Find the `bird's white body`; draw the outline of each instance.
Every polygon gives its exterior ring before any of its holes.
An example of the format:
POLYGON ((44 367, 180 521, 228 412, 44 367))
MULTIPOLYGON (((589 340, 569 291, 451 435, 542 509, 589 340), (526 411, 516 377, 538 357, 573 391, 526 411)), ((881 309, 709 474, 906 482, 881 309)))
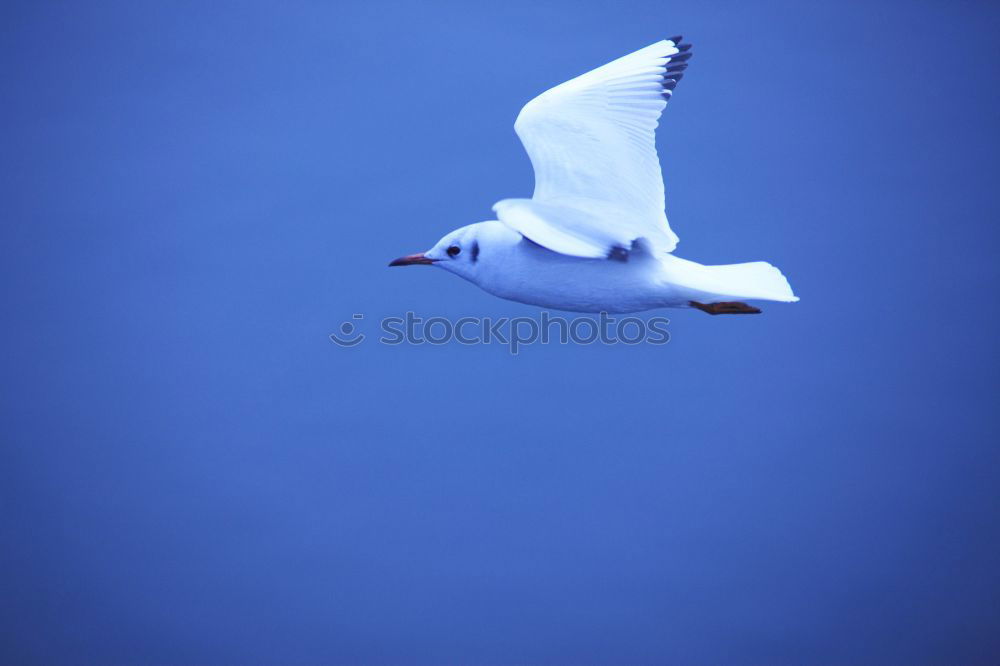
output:
POLYGON ((536 184, 532 199, 504 199, 494 206, 498 219, 462 227, 446 235, 429 251, 395 260, 391 265, 432 264, 453 272, 504 299, 569 311, 626 313, 666 307, 698 307, 716 315, 734 310, 712 310, 712 304, 743 307, 738 312, 760 312, 736 300, 798 301, 780 271, 764 261, 709 267, 672 255, 678 241, 664 214, 664 188, 653 136, 658 120, 690 58, 689 45, 681 44, 679 36, 651 45, 544 92, 524 106, 514 126, 535 168, 536 184))
POLYGON ((667 307, 690 307, 690 301, 709 303, 745 299, 785 300, 790 290, 784 278, 777 269, 763 262, 725 266, 705 266, 670 254, 653 252, 640 241, 616 258, 583 258, 556 253, 528 239, 498 221, 486 221, 456 230, 424 255, 433 258, 447 255, 447 247, 479 247, 475 262, 468 251, 449 261, 440 261, 438 265, 476 284, 484 290, 498 297, 542 307, 581 312, 627 313, 667 307), (747 273, 741 288, 735 288, 730 273, 734 271, 747 273))

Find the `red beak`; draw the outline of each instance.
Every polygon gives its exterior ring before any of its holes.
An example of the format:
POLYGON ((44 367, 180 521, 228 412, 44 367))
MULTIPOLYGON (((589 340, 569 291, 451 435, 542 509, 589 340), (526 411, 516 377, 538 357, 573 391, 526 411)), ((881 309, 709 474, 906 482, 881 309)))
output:
POLYGON ((435 263, 436 260, 428 258, 422 253, 416 253, 398 258, 389 263, 390 267, 395 266, 418 265, 429 265, 435 263))

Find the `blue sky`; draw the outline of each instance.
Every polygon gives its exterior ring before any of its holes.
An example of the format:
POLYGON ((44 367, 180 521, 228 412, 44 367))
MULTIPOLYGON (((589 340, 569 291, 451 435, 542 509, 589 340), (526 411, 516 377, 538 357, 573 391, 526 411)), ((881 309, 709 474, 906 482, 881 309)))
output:
POLYGON ((995 70, 1000 10, 983 3, 524 3, 23 3, 0 9, 0 63, 4 84, 0 289, 4 297, 0 469, 0 647, 8 663, 559 664, 987 664, 1000 655, 997 372, 997 122, 1000 106, 995 70), (658 39, 680 33, 693 43, 695 56, 658 130, 670 218, 683 257, 711 264, 766 259, 784 270, 802 302, 765 305, 762 316, 730 318, 667 310, 672 341, 666 346, 532 346, 513 358, 502 346, 336 347, 326 337, 350 316, 525 316, 538 310, 494 298, 441 270, 385 268, 388 259, 427 248, 454 227, 489 218, 495 200, 531 194, 532 171, 511 126, 521 104, 548 87, 658 39))

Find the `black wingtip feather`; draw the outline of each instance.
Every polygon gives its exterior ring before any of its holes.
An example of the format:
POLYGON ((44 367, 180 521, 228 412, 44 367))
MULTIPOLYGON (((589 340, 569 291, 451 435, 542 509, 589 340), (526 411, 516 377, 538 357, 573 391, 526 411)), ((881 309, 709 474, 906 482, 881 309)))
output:
POLYGON ((686 61, 690 59, 692 55, 692 44, 681 44, 683 37, 679 35, 677 36, 668 38, 674 45, 677 50, 676 54, 667 57, 667 65, 662 86, 663 86, 661 93, 663 98, 668 101, 670 100, 674 89, 679 81, 684 77, 682 73, 689 66, 686 61))
POLYGON ((629 258, 629 250, 624 247, 619 245, 615 245, 610 248, 606 256, 606 259, 623 262, 627 262, 629 258))

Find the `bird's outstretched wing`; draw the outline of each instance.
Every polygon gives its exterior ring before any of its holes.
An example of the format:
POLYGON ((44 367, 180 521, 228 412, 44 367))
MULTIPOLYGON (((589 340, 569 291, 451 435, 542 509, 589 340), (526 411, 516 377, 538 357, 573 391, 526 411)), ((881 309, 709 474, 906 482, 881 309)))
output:
POLYGON ((645 237, 656 250, 673 251, 678 239, 669 227, 664 211, 664 187, 653 135, 659 118, 691 57, 690 44, 683 44, 679 36, 655 43, 550 89, 524 105, 514 127, 529 156, 535 172, 535 189, 532 200, 506 199, 493 206, 501 221, 553 251, 576 256, 599 257, 618 247, 628 248, 635 238, 645 237))

